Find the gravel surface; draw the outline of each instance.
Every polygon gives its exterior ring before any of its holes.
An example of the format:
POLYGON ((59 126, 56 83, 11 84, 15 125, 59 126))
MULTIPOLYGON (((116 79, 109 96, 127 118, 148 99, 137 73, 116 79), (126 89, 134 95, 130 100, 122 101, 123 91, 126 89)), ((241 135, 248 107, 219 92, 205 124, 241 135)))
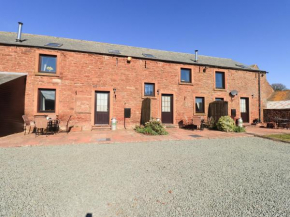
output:
POLYGON ((79 216, 84 217, 89 214, 94 217, 99 216, 223 216, 290 216, 290 145, 263 139, 250 137, 251 138, 240 138, 187 141, 171 141, 144 143, 76 145, 37 147, 0 148, 0 216, 79 216))

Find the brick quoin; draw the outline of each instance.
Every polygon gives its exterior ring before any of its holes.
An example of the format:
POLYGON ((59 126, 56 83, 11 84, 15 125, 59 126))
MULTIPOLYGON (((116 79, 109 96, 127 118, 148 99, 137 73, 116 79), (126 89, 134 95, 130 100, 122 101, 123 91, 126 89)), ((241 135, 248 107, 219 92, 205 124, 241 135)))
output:
MULTIPOLYGON (((118 129, 123 128, 124 122, 124 108, 131 108, 132 113, 130 118, 126 120, 126 126, 132 127, 140 123, 141 113, 141 107, 143 98, 144 82, 155 83, 156 87, 160 92, 156 97, 152 98, 152 117, 157 118, 161 118, 161 93, 171 93, 174 94, 174 125, 182 120, 186 122, 191 119, 193 115, 201 116, 194 113, 194 104, 196 96, 205 97, 205 114, 201 115, 206 117, 209 103, 213 101, 217 97, 221 97, 229 103, 229 115, 231 109, 236 109, 238 118, 240 113, 240 97, 248 97, 250 102, 250 122, 259 117, 258 86, 258 73, 254 72, 231 69, 225 69, 208 67, 204 73, 204 66, 174 63, 155 60, 149 60, 133 58, 129 64, 126 57, 113 56, 69 51, 65 51, 28 47, 0 45, 0 71, 9 72, 24 72, 28 73, 26 86, 25 99, 25 114, 32 119, 37 113, 37 89, 40 87, 49 87, 57 89, 56 112, 61 121, 65 121, 69 115, 73 115, 71 124, 80 127, 84 130, 90 130, 94 122, 94 110, 95 100, 94 91, 99 90, 110 90, 111 103, 110 108, 111 112, 110 117, 116 117, 118 121, 118 129), (47 52, 53 54, 58 55, 58 74, 54 76, 49 76, 37 75, 38 55, 47 52), (225 72, 226 86, 226 90, 215 90, 215 70, 225 72), (192 69, 192 84, 188 85, 180 84, 180 68, 188 68, 192 69), (231 98, 228 93, 232 90, 238 90, 238 96, 231 98), (113 88, 116 88, 116 97, 114 97, 113 88)), ((264 74, 261 78, 261 90, 262 108, 265 108, 268 98, 273 91, 264 74)))

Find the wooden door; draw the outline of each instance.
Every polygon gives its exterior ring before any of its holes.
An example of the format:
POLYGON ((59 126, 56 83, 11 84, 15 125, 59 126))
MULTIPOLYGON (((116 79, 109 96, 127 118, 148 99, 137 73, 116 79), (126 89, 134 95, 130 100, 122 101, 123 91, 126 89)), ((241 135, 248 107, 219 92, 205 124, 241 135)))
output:
POLYGON ((163 123, 173 124, 173 95, 171 94, 162 94, 161 109, 162 113, 161 117, 162 123, 163 123))
POLYGON ((244 123, 249 123, 249 98, 240 98, 240 107, 241 117, 244 123))
POLYGON ((95 95, 95 125, 107 125, 109 124, 110 106, 110 97, 109 92, 96 92, 95 95))

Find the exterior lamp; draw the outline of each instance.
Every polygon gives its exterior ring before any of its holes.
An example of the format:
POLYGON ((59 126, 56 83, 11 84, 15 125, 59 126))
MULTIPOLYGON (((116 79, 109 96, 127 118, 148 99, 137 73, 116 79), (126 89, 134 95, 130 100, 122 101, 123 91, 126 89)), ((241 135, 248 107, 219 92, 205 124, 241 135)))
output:
POLYGON ((113 91, 116 96, 116 88, 113 88, 113 91))
POLYGON ((132 57, 128 57, 127 59, 127 63, 130 63, 132 59, 132 57))
POLYGON ((159 96, 160 91, 161 90, 157 89, 157 93, 159 96))

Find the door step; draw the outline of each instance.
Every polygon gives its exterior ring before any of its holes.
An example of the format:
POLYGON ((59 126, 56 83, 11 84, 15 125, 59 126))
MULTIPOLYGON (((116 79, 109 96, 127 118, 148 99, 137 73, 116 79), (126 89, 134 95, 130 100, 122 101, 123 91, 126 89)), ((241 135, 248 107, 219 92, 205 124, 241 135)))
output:
POLYGON ((179 125, 169 124, 163 124, 165 128, 177 128, 178 126, 179 125))
POLYGON ((92 126, 92 129, 90 130, 97 130, 106 131, 111 130, 111 129, 110 125, 96 125, 92 126))

